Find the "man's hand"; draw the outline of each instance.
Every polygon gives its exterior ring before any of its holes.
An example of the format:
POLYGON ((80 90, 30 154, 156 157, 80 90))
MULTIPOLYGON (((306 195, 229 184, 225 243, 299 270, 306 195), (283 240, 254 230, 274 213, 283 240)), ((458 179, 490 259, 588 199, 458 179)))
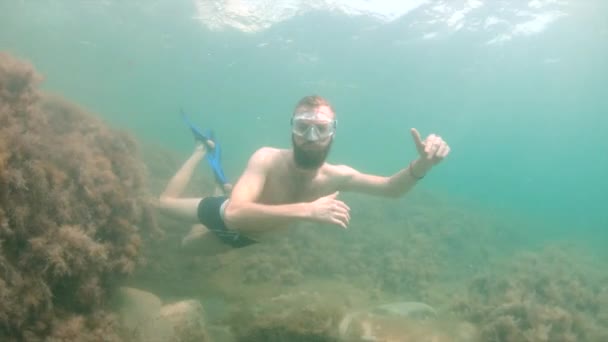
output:
POLYGON ((411 133, 415 143, 418 152, 420 156, 419 162, 424 164, 429 169, 433 166, 441 162, 450 152, 450 148, 446 142, 439 136, 434 134, 429 135, 423 142, 420 135, 416 128, 412 128, 411 133))
POLYGON ((315 221, 338 225, 346 229, 350 220, 350 208, 343 202, 336 199, 338 192, 332 194, 318 199, 310 203, 311 207, 310 218, 315 221))

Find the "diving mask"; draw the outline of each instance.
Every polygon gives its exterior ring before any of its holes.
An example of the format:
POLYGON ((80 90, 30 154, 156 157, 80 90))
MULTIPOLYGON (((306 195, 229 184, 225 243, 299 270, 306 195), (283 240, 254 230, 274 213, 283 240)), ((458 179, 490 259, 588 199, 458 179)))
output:
POLYGON ((307 112, 298 114, 292 118, 292 129, 293 133, 310 141, 315 141, 325 139, 331 136, 335 133, 337 123, 335 119, 332 119, 325 115, 318 113, 307 112))

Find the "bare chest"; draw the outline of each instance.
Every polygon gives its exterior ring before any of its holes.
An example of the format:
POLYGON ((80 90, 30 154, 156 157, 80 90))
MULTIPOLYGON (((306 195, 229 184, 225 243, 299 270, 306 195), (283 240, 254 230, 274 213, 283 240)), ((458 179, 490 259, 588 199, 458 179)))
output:
POLYGON ((267 178, 261 200, 268 204, 285 204, 301 202, 312 201, 326 195, 333 193, 335 190, 330 178, 323 174, 319 174, 312 177, 306 177, 296 174, 289 173, 284 170, 274 170, 267 178))

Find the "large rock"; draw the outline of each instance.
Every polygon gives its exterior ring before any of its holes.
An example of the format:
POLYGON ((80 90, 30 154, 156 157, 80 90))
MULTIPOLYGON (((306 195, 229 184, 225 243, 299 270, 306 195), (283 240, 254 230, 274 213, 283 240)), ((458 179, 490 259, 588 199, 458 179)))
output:
POLYGON ((202 306, 197 300, 186 300, 169 304, 163 306, 160 298, 148 292, 132 288, 123 287, 119 289, 115 302, 116 310, 125 329, 131 341, 156 342, 209 341, 204 319, 204 311, 202 306))
POLYGON ((203 307, 197 300, 186 300, 166 305, 160 309, 159 316, 162 320, 169 323, 175 336, 178 337, 178 341, 208 341, 209 339, 206 332, 203 307))
POLYGON ((445 342, 470 342, 477 341, 477 332, 472 325, 460 322, 451 322, 439 320, 436 311, 430 306, 424 303, 416 302, 398 302, 378 306, 346 314, 340 323, 338 329, 341 340, 348 341, 400 342, 415 342, 422 341, 445 342))

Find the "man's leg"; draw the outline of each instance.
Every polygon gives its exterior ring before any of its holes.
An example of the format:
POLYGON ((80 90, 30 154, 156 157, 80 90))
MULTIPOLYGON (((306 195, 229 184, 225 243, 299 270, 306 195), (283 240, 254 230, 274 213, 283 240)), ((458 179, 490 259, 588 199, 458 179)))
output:
POLYGON ((198 223, 197 208, 202 198, 179 198, 191 178, 196 167, 205 155, 206 151, 204 145, 200 144, 196 148, 192 155, 182 166, 169 182, 163 193, 160 195, 158 205, 161 210, 175 217, 198 223))
POLYGON ((182 240, 182 246, 184 247, 191 244, 192 242, 196 241, 204 236, 209 233, 209 231, 204 225, 200 224, 193 224, 190 231, 182 240))
MULTIPOLYGON (((203 224, 193 224, 190 231, 182 240, 182 246, 184 247, 189 245, 193 242, 205 236, 209 232, 208 228, 203 225, 203 224)), ((223 189, 216 185, 214 192, 214 196, 223 196, 226 192, 225 188, 231 184, 225 185, 223 189)))

